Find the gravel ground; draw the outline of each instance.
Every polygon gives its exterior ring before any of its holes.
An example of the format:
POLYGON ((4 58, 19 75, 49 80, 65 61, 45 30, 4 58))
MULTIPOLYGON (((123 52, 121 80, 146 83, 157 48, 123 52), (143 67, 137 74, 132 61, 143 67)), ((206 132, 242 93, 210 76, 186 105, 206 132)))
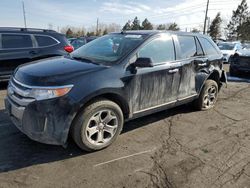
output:
POLYGON ((250 108, 250 85, 246 79, 229 79, 238 81, 229 83, 227 88, 222 89, 215 109, 203 112, 193 111, 191 107, 186 105, 170 110, 158 113, 126 123, 124 131, 112 146, 102 151, 91 153, 85 153, 78 149, 71 140, 67 149, 61 147, 42 144, 32 141, 15 128, 4 111, 3 99, 6 92, 3 85, 0 94, 0 129, 0 187, 98 187, 177 187, 208 188, 219 187, 232 188, 239 187, 246 188, 250 187, 250 118, 249 114, 250 108))

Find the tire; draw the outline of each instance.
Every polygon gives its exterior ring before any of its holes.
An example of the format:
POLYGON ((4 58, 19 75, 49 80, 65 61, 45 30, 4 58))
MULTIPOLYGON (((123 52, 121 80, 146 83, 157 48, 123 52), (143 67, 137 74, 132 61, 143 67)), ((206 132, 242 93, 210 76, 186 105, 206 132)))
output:
POLYGON ((195 109, 204 111, 207 110, 208 110, 214 107, 216 103, 218 96, 218 83, 213 80, 207 80, 204 85, 200 93, 199 98, 194 101, 194 105, 195 109))
POLYGON ((75 142, 82 150, 89 151, 95 151, 103 149, 107 147, 113 143, 121 132, 123 127, 124 120, 122 111, 120 107, 115 103, 111 101, 105 99, 101 99, 95 101, 84 108, 77 116, 73 124, 72 123, 71 133, 72 137, 75 142))

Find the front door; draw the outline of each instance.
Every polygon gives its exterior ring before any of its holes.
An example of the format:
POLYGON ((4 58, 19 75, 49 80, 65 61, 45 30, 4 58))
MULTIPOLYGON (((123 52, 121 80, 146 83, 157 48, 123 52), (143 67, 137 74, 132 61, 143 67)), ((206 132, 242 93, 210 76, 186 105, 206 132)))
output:
POLYGON ((148 42, 137 51, 136 57, 151 58, 154 65, 153 67, 145 68, 139 68, 133 73, 128 70, 127 74, 130 78, 127 83, 127 87, 129 90, 130 105, 133 110, 134 114, 153 109, 172 103, 175 103, 177 99, 180 79, 180 68, 181 64, 179 62, 175 62, 176 57, 174 44, 172 36, 165 34, 161 34, 161 35, 148 42))

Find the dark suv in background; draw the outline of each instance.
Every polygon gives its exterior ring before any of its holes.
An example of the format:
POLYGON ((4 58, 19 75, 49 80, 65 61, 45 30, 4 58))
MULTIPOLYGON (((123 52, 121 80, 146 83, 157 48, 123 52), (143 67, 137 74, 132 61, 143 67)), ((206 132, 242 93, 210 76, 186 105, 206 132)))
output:
POLYGON ((37 29, 19 28, 6 28, 0 27, 0 81, 7 81, 10 77, 13 72, 19 65, 32 61, 44 58, 55 56, 61 56, 73 51, 73 48, 69 44, 65 36, 52 30, 37 29))
POLYGON ((6 108, 12 120, 18 128, 32 139, 49 144, 64 145, 67 141, 69 133, 80 148, 90 151, 99 150, 108 146, 115 140, 122 130, 125 121, 140 117, 180 105, 193 102, 197 110, 207 110, 213 108, 217 100, 218 94, 223 82, 227 82, 223 66, 223 56, 217 46, 209 37, 199 34, 176 32, 144 31, 132 31, 106 35, 86 44, 68 56, 43 60, 22 66, 17 69, 9 83, 8 94, 5 102, 6 108))

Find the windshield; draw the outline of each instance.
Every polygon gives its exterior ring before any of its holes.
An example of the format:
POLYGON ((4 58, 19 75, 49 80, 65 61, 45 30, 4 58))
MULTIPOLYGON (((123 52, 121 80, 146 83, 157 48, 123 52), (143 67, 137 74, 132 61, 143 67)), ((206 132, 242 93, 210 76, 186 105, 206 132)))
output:
POLYGON ((111 63, 117 61, 125 55, 126 55, 140 44, 141 44, 144 39, 144 35, 120 34, 111 34, 99 38, 81 47, 75 51, 71 53, 72 58, 76 58, 89 59, 93 61, 106 62, 111 63))
POLYGON ((244 49, 249 50, 250 50, 250 43, 248 44, 244 44, 244 49))
POLYGON ((218 45, 219 49, 222 50, 233 50, 235 46, 235 44, 225 43, 222 44, 222 43, 218 45))

